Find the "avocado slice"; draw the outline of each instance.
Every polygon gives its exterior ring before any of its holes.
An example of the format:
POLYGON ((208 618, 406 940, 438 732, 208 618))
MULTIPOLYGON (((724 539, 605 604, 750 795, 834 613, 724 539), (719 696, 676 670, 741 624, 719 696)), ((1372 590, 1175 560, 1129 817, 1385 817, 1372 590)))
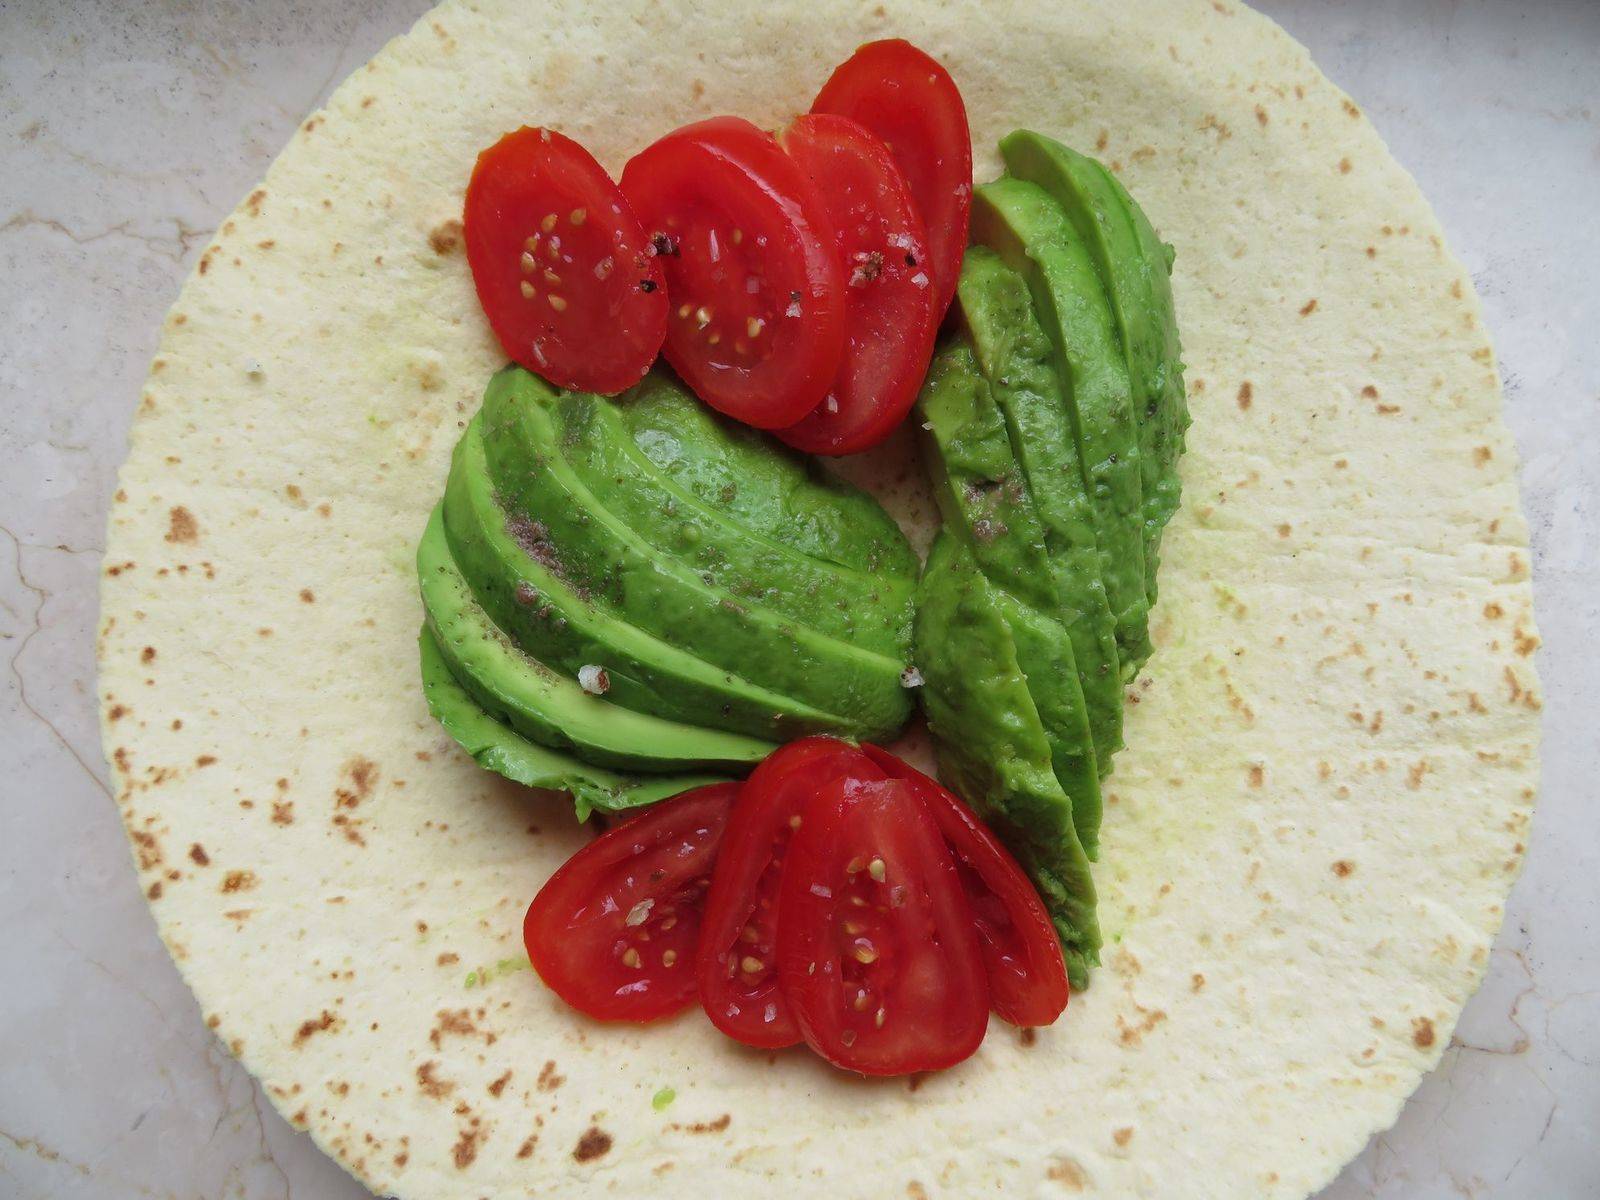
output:
MULTIPOLYGON (((1102 779, 1109 772, 1113 754, 1122 747, 1123 694, 1114 620, 1102 580, 1093 508, 1078 466, 1079 460, 1051 344, 1036 319, 1027 283, 989 250, 975 245, 965 256, 956 296, 978 365, 1005 419, 1012 452, 1028 481, 1057 583, 1057 606, 1053 612, 1070 637, 1102 779)), ((1080 814, 1079 827, 1092 856, 1097 842, 1098 811, 1080 814)))
POLYGON ((478 604, 452 558, 440 513, 436 507, 417 549, 417 567, 428 624, 457 682, 479 706, 524 737, 548 747, 569 749, 585 761, 601 766, 644 771, 671 771, 700 768, 736 768, 758 762, 775 748, 772 743, 724 731, 688 725, 624 708, 585 691, 572 676, 560 674, 515 648, 478 604))
POLYGON ((959 540, 993 586, 994 600, 1011 631, 1021 659, 1033 668, 1028 687, 1042 723, 1056 777, 1070 803, 1073 821, 1087 853, 1094 858, 1101 810, 1097 749, 1070 637, 1055 615, 1061 609, 1058 588, 1063 581, 1046 554, 1045 537, 1026 478, 1012 453, 1005 423, 966 343, 957 341, 939 352, 918 403, 933 451, 926 456, 947 533, 959 540))
POLYGON ((683 774, 630 777, 598 768, 526 739, 485 712, 455 680, 431 630, 425 624, 419 637, 422 683, 429 710, 437 721, 482 767, 524 786, 570 792, 579 821, 586 820, 594 809, 611 812, 647 805, 698 786, 724 781, 711 774, 683 774))
POLYGON ((1063 945, 1070 981, 1075 990, 1086 987, 1101 944, 1092 871, 1075 829, 1070 802, 1053 772, 1050 747, 1031 690, 1041 667, 1030 663, 1032 674, 1024 670, 1016 642, 987 581, 964 544, 944 530, 935 538, 920 585, 915 644, 924 682, 922 698, 936 745, 940 777, 971 803, 1017 857, 1040 893, 1063 945))
POLYGON ((1094 269, 1089 253, 1059 204, 1035 184, 1004 177, 975 189, 972 213, 972 240, 992 249, 1027 281, 1041 325, 1053 345, 1079 455, 1080 469, 1094 510, 1102 578, 1115 623, 1123 679, 1130 679, 1149 655, 1148 602, 1144 584, 1143 521, 1138 437, 1127 370, 1105 290, 1094 269))
MULTIPOLYGON (((1169 373, 1177 369, 1176 334, 1164 247, 1153 254, 1135 225, 1134 206, 1125 189, 1102 164, 1040 134, 1020 129, 1000 140, 1001 155, 1011 176, 1039 185, 1061 205, 1090 254, 1110 301, 1129 374, 1139 437, 1146 594, 1152 606, 1155 602, 1160 536, 1176 505, 1175 453, 1170 432, 1171 420, 1167 412, 1169 373)), ((1142 221, 1155 247, 1160 246, 1146 220, 1142 221)))
POLYGON ((622 707, 688 723, 779 741, 833 729, 835 718, 789 697, 755 686, 733 672, 720 669, 622 619, 573 583, 562 559, 534 522, 513 518, 497 503, 488 473, 480 415, 471 422, 456 447, 442 505, 443 521, 452 556, 483 609, 510 640, 532 657, 573 678, 588 663, 604 667, 610 679, 609 698, 622 707))
POLYGON ((816 559, 873 577, 883 583, 885 601, 892 606, 909 603, 921 564, 893 518, 870 496, 829 472, 817 458, 798 455, 769 436, 723 417, 688 395, 672 377, 660 369, 646 380, 672 380, 676 388, 642 386, 618 399, 617 410, 639 448, 662 474, 751 530, 816 559))
MULTIPOLYGON (((624 524, 660 555, 679 558, 705 581, 732 594, 742 604, 769 609, 821 634, 882 654, 901 664, 909 658, 914 572, 884 578, 814 557, 745 524, 722 502, 712 503, 659 470, 635 442, 622 413, 627 406, 656 406, 664 422, 681 430, 687 423, 688 410, 705 407, 674 380, 657 373, 616 400, 585 393, 561 392, 525 373, 511 384, 521 404, 538 404, 549 415, 566 461, 583 484, 624 524)), ((790 508, 805 509, 810 482, 797 470, 790 508)), ((722 485, 737 492, 739 478, 729 470, 722 485)), ((878 507, 863 494, 863 507, 878 507)))
POLYGON ((900 678, 906 662, 818 632, 706 582, 700 573, 675 557, 660 554, 630 530, 575 473, 548 411, 535 398, 539 391, 519 381, 528 377, 498 374, 485 393, 482 419, 489 472, 504 507, 538 522, 574 580, 624 620, 726 670, 737 670, 747 681, 788 696, 823 713, 834 732, 864 738, 893 737, 909 716, 910 700, 900 678))

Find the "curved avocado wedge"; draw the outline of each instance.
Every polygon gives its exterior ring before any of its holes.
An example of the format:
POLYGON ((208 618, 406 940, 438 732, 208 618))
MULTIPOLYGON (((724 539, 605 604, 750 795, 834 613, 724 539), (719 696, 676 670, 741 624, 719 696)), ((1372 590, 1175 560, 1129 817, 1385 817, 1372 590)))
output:
POLYGON ((588 765, 571 756, 527 740, 486 713, 455 680, 430 628, 424 626, 419 637, 420 665, 425 698, 431 714, 447 732, 480 766, 524 786, 569 792, 573 797, 578 820, 586 820, 593 810, 620 811, 653 803, 697 786, 724 781, 719 777, 707 774, 668 775, 632 778, 588 765))
POLYGON ((437 647, 459 685, 484 709, 527 739, 555 749, 569 749, 584 761, 603 766, 646 771, 675 771, 700 768, 736 768, 758 762, 775 748, 774 744, 736 734, 687 725, 627 709, 584 691, 573 677, 560 674, 513 648, 478 604, 452 558, 441 518, 436 509, 418 546, 417 565, 425 611, 437 647))
MULTIPOLYGON (((809 556, 884 581, 889 602, 900 603, 913 592, 920 562, 896 523, 874 498, 827 471, 817 459, 797 454, 765 434, 723 417, 699 402, 681 403, 684 393, 678 384, 679 403, 665 388, 642 386, 617 400, 617 410, 637 445, 663 475, 746 527, 809 556)), ((646 379, 671 380, 664 371, 646 379)))
POLYGON ((457 444, 442 506, 443 521, 452 556, 480 605, 514 645, 548 666, 573 677, 588 663, 605 667, 612 684, 607 696, 619 706, 672 720, 779 741, 835 728, 833 718, 793 699, 753 685, 639 629, 595 601, 571 582, 561 559, 533 521, 510 519, 493 494, 482 440, 481 415, 473 420, 457 444))
POLYGON ((1144 584, 1143 519, 1138 438, 1127 370, 1106 294, 1086 248, 1059 204, 1034 184, 1005 177, 975 189, 972 216, 973 240, 992 249, 1027 281, 1041 325, 1053 346, 1079 452, 1081 470, 1095 515, 1102 578, 1115 621, 1123 679, 1131 678, 1149 655, 1148 602, 1144 584))
POLYGON ((981 571, 960 542, 942 531, 932 546, 919 589, 916 641, 919 666, 924 676, 923 701, 936 744, 940 777, 973 805, 1019 859, 1037 887, 1061 940, 1072 986, 1081 990, 1088 985, 1090 966, 1097 964, 1101 937, 1095 911, 1095 891, 1089 863, 1075 829, 1070 802, 1053 773, 1050 749, 1013 636, 981 571))
POLYGON ((1168 374, 1176 362, 1168 359, 1168 330, 1175 332, 1169 287, 1164 288, 1164 305, 1156 287, 1167 282, 1165 253, 1150 259, 1136 227, 1126 192, 1102 164, 1042 135, 1020 129, 1000 141, 1001 154, 1010 175, 1038 185, 1060 204, 1088 250, 1108 295, 1128 368, 1139 435, 1146 593, 1152 605, 1156 597, 1156 575, 1161 531, 1173 510, 1167 506, 1176 493, 1165 477, 1174 471, 1176 456, 1170 444, 1170 423, 1164 410, 1168 374))
MULTIPOLYGON (((616 400, 580 392, 561 392, 521 370, 508 384, 520 404, 537 404, 548 414, 564 458, 578 478, 624 525, 661 555, 678 558, 705 581, 730 593, 742 604, 768 609, 819 633, 886 656, 901 664, 908 659, 915 574, 879 577, 816 558, 741 522, 726 505, 706 503, 697 493, 663 474, 635 442, 622 414, 626 406, 654 406, 665 423, 681 428, 687 423, 688 409, 705 407, 674 381, 657 374, 616 400)), ((788 496, 792 508, 805 510, 810 483, 802 478, 788 496)), ((730 467, 718 489, 736 495, 741 479, 730 467)))
MULTIPOLYGON (((1012 453, 1026 477, 1044 533, 1050 568, 1057 583, 1055 615, 1070 637, 1102 779, 1110 771, 1112 755, 1122 747, 1123 694, 1114 620, 1103 583, 1093 509, 1085 486, 1051 344, 1037 321, 1027 283, 987 248, 971 247, 965 256, 956 296, 979 369, 1004 417, 1012 453)), ((1087 847, 1097 843, 1098 816, 1089 824, 1079 821, 1087 847)))
MULTIPOLYGON (((992 585, 992 596, 1015 641, 1021 662, 1029 664, 1028 689, 1041 720, 1055 776, 1070 803, 1074 826, 1089 858, 1095 858, 1101 809, 1099 750, 1103 743, 1108 761, 1113 737, 1120 736, 1120 708, 1095 713, 1087 703, 1070 635, 1058 619, 1058 585, 1065 582, 1045 552, 1045 536, 1028 483, 1011 452, 1006 425, 967 346, 959 341, 940 351, 918 403, 933 451, 928 457, 946 533, 959 540, 992 585), (1096 720, 1111 724, 1104 743, 1095 739, 1096 720)), ((1121 693, 1113 670, 1105 674, 1118 701, 1121 693)))
POLYGON ((497 376, 486 392, 482 417, 487 462, 498 495, 506 509, 537 521, 574 580, 624 620, 758 686, 791 697, 825 714, 833 731, 863 738, 893 737, 909 716, 910 700, 900 678, 906 662, 822 634, 706 583, 696 571, 673 557, 658 554, 610 511, 601 497, 584 485, 567 461, 566 450, 543 406, 523 400, 505 376, 497 376))

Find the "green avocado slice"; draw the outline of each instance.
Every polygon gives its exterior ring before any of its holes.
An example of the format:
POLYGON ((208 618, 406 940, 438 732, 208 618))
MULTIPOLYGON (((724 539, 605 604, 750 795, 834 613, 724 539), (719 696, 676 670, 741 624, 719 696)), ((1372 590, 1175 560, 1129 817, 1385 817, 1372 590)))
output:
POLYGON ((419 638, 423 690, 431 714, 447 732, 482 767, 524 786, 569 792, 573 797, 578 820, 586 820, 593 810, 619 811, 650 804, 698 786, 723 781, 709 773, 629 777, 598 768, 526 739, 485 712, 454 678, 430 628, 424 625, 419 638))
POLYGON ((573 676, 563 675, 516 649, 478 604, 452 558, 439 509, 434 510, 417 550, 418 574, 429 627, 456 680, 479 706, 526 738, 554 749, 568 749, 589 763, 628 770, 665 771, 704 768, 735 768, 758 762, 776 747, 771 743, 729 732, 688 725, 627 709, 584 691, 573 676))
POLYGON ((1033 183, 1007 177, 975 189, 972 216, 973 241, 991 248, 1027 281, 1041 325, 1053 345, 1080 458, 1080 467, 1095 515, 1102 579, 1115 620, 1122 675, 1128 680, 1149 656, 1148 601, 1144 585, 1143 520, 1138 438, 1127 370, 1107 297, 1084 244, 1058 203, 1033 183))
POLYGON ((1091 868, 1075 829, 1070 803, 1053 772, 1051 749, 1031 692, 1032 677, 1022 668, 1018 648, 989 584, 960 540, 943 531, 935 538, 920 585, 915 644, 924 681, 922 699, 936 744, 940 778, 970 802, 1011 849, 1036 885, 1061 939, 1072 987, 1082 990, 1088 983, 1090 966, 1097 965, 1101 942, 1091 868))
POLYGON ((480 414, 469 424, 455 450, 442 507, 444 525, 452 555, 480 605, 515 645, 552 668, 574 677, 585 664, 602 666, 610 678, 609 698, 622 707, 713 729, 728 730, 778 742, 833 728, 833 717, 789 697, 754 685, 733 672, 720 669, 631 625, 574 584, 562 558, 533 521, 511 519, 495 498, 485 457, 480 414))
POLYGON ((499 375, 486 390, 482 419, 489 470, 504 507, 537 521, 575 581, 624 620, 726 670, 737 670, 749 682, 791 697, 824 714, 833 732, 873 739, 894 736, 910 714, 910 700, 900 678, 906 661, 830 637, 707 583, 697 571, 676 558, 657 553, 625 525, 575 474, 548 411, 511 377, 499 375))
MULTIPOLYGON (((549 414, 565 460, 580 480, 629 529, 661 555, 679 558, 708 582, 732 594, 742 604, 769 609, 826 636, 852 643, 902 663, 908 661, 915 569, 899 576, 870 574, 811 556, 746 524, 726 505, 704 501, 698 493, 661 472, 635 442, 622 413, 630 406, 658 406, 666 423, 681 429, 688 423, 688 409, 705 407, 672 379, 655 374, 615 400, 586 393, 560 392, 524 372, 509 384, 522 404, 538 404, 549 414)), ((804 510, 811 485, 798 471, 790 507, 804 510)), ((730 469, 723 486, 737 491, 740 480, 730 469)), ((878 507, 863 495, 863 507, 878 507)))
MULTIPOLYGON (((619 399, 617 410, 638 448, 664 476, 749 529, 809 556, 883 581, 889 604, 904 603, 914 590, 920 561, 893 519, 875 499, 827 471, 819 459, 794 453, 765 434, 723 417, 691 397, 674 381, 674 388, 643 386, 619 399)), ((664 371, 646 379, 672 380, 664 371)))
POLYGON ((1152 606, 1156 600, 1160 536, 1175 504, 1175 460, 1165 406, 1169 372, 1176 368, 1175 326, 1164 250, 1151 257, 1134 221, 1132 199, 1102 164, 1042 135, 1021 129, 1000 140, 1001 153, 1010 175, 1038 185, 1061 205, 1088 250, 1109 298, 1128 368, 1139 436, 1146 594, 1152 606), (1174 341, 1169 355, 1169 330, 1174 341))
POLYGON ((940 351, 918 403, 932 451, 927 457, 946 531, 960 541, 993 586, 993 596, 1023 659, 1033 667, 1028 686, 1049 744, 1054 772, 1068 799, 1079 838, 1093 859, 1101 808, 1096 746, 1070 636, 1057 619, 1059 575, 1046 555, 1045 538, 1026 479, 1011 452, 1006 426, 967 345, 959 341, 940 351))
MULTIPOLYGON (((1051 344, 1037 321, 1026 282, 987 248, 971 247, 965 257, 956 297, 981 371, 1005 419, 1012 452, 1029 482, 1057 585, 1055 615, 1070 637, 1101 776, 1109 773, 1113 754, 1122 747, 1123 693, 1114 621, 1103 583, 1093 509, 1078 466, 1079 461, 1051 344)), ((1087 848, 1097 845, 1098 808, 1092 813, 1077 814, 1087 848)))

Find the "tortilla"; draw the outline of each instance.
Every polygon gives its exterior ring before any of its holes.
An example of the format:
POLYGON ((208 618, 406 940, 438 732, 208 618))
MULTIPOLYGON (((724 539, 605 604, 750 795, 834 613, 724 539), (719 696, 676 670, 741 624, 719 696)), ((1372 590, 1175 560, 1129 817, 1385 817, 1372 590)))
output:
MULTIPOLYGON (((345 83, 220 229, 166 321, 110 519, 100 652, 105 743, 138 866, 165 941, 217 1032, 287 1116, 375 1191, 428 1199, 554 1195, 1301 1197, 1327 1181, 1434 1066, 1484 965, 1527 839, 1536 770, 1539 697, 1526 539, 1494 359, 1470 283, 1423 199, 1355 105, 1274 24, 1229 2, 1150 0, 1076 5, 786 2, 751 5, 446 3, 345 83), (479 769, 429 717, 417 673, 414 544, 442 487, 449 451, 501 357, 476 303, 456 220, 476 152, 521 122, 549 122, 584 142, 610 167, 675 124, 725 110, 777 125, 862 39, 908 35, 949 64, 971 107, 980 179, 997 172, 996 137, 1031 126, 1105 159, 1177 248, 1176 285, 1193 411, 1182 508, 1167 536, 1154 656, 1130 693, 1125 750, 1108 782, 1100 886, 1108 965, 1057 1026, 1026 1036, 996 1022, 977 1057, 937 1077, 868 1083, 835 1073, 801 1050, 772 1056, 737 1048, 695 1013, 653 1029, 602 1028, 575 1016, 523 969, 519 916, 540 881, 584 839, 565 800, 525 791, 479 769)), ((910 461, 892 451, 849 470, 877 480, 924 542, 933 520, 910 461)))

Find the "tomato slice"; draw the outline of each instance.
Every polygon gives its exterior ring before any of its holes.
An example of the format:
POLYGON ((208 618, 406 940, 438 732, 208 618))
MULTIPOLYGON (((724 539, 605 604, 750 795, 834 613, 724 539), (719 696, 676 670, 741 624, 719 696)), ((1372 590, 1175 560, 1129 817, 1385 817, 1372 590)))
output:
POLYGON ((864 745, 861 750, 889 776, 910 783, 936 822, 955 859, 962 885, 974 915, 988 978, 992 1008, 1002 1019, 1019 1026, 1051 1025, 1067 1007, 1070 990, 1060 943, 1043 903, 1022 868, 965 803, 935 781, 877 746, 864 745))
POLYGON ((647 232, 666 280, 669 305, 665 355, 684 381, 711 407, 758 428, 777 429, 794 423, 821 402, 838 369, 844 341, 842 281, 825 212, 810 181, 768 134, 740 118, 723 117, 692 124, 669 134, 635 156, 624 169, 620 184, 647 232))
POLYGON ((972 190, 972 146, 965 106, 951 75, 936 60, 901 38, 864 44, 832 74, 813 102, 812 112, 837 114, 857 121, 886 142, 900 167, 925 223, 931 252, 931 275, 936 293, 936 312, 941 318, 953 297, 967 240, 972 190))
POLYGON ((778 955, 782 985, 807 1045, 834 1065, 871 1076, 946 1068, 972 1055, 983 1038, 988 1018, 988 988, 972 914, 938 828, 907 781, 839 779, 815 793, 790 844, 781 886, 778 955))
POLYGON ((681 1010, 694 1000, 696 985, 694 965, 705 893, 738 785, 731 783, 700 787, 655 805, 595 839, 561 866, 535 896, 524 921, 524 938, 530 961, 544 982, 573 1008, 602 1021, 649 1022, 681 1010))
POLYGON ((903 175, 884 143, 852 119, 826 114, 807 114, 796 119, 779 137, 784 149, 817 186, 834 233, 836 252, 844 280, 846 340, 840 370, 822 403, 796 424, 777 433, 788 444, 813 454, 842 455, 862 451, 886 439, 910 409, 926 372, 937 324, 925 229, 903 175))
POLYGON ((779 886, 790 837, 801 822, 801 810, 820 787, 839 778, 883 779, 885 773, 854 746, 829 737, 811 737, 787 744, 768 757, 743 784, 728 824, 706 902, 698 962, 700 998, 708 1017, 723 1032, 745 1044, 769 1049, 792 1045, 802 1039, 780 985, 776 957, 779 886))
POLYGON ((508 357, 561 387, 611 394, 632 385, 648 371, 666 336, 668 308, 660 269, 624 196, 593 157, 576 142, 550 129, 523 127, 480 154, 467 189, 463 224, 467 255, 482 308, 508 357))

